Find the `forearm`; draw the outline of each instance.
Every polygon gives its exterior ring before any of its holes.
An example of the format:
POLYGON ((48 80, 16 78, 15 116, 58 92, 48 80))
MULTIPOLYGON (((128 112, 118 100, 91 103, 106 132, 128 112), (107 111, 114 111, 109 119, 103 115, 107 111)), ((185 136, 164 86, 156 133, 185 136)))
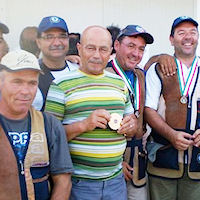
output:
POLYGON ((172 142, 173 138, 174 138, 175 130, 169 126, 157 112, 157 111, 148 107, 145 107, 144 112, 145 121, 149 124, 149 126, 155 130, 162 136, 171 142, 172 142))
POLYGON ((71 175, 69 174, 58 174, 60 175, 56 175, 52 176, 53 181, 54 185, 53 183, 53 188, 51 198, 51 200, 68 200, 70 195, 72 185, 71 182, 71 175))
POLYGON ((71 140, 82 133, 87 131, 87 122, 84 120, 77 122, 67 125, 64 125, 65 130, 68 142, 69 141, 71 140))
POLYGON ((156 56, 152 56, 145 65, 144 69, 145 69, 146 72, 152 64, 158 62, 159 58, 160 55, 154 55, 156 56))

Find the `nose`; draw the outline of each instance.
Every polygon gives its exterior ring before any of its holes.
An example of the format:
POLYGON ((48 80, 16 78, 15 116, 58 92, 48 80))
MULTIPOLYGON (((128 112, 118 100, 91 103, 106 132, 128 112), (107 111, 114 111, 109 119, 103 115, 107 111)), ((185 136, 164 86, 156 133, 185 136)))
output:
POLYGON ((52 40, 52 44, 56 45, 60 45, 61 44, 61 40, 57 37, 54 37, 53 42, 52 40))
POLYGON ((94 53, 93 57, 98 58, 100 57, 100 50, 97 48, 94 53))
POLYGON ((30 86, 29 86, 25 84, 21 87, 21 91, 20 89, 21 93, 22 94, 29 94, 30 92, 30 86))
POLYGON ((192 37, 192 34, 188 32, 186 33, 185 34, 184 38, 188 38, 187 39, 192 37))
POLYGON ((138 57, 140 56, 140 52, 139 47, 138 49, 137 47, 133 49, 131 53, 132 53, 133 56, 138 57))

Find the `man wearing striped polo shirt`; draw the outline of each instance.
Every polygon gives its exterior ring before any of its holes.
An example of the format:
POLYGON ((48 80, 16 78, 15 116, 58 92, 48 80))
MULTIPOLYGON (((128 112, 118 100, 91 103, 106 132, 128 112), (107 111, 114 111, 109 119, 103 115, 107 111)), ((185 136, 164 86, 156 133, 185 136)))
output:
POLYGON ((112 48, 112 42, 110 33, 105 28, 98 26, 90 26, 82 33, 80 44, 78 44, 78 49, 81 60, 81 65, 78 70, 66 74, 65 78, 57 79, 51 86, 47 97, 46 110, 59 118, 62 122, 65 128, 69 142, 71 156, 75 169, 72 180, 73 183, 71 195, 71 199, 104 200, 127 200, 126 186, 122 172, 122 158, 126 145, 126 140, 125 136, 133 137, 137 130, 137 122, 127 89, 123 80, 118 76, 104 70, 109 58, 112 48))

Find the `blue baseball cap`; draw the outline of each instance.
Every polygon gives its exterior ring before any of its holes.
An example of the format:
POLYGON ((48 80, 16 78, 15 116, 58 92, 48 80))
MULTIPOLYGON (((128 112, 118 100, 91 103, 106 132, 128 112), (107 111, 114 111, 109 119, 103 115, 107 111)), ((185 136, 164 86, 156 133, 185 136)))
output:
POLYGON ((198 23, 193 19, 191 17, 185 16, 181 16, 177 18, 176 18, 173 23, 171 29, 170 37, 171 36, 175 35, 174 34, 175 28, 180 24, 184 22, 190 22, 194 24, 194 26, 198 27, 198 23))
POLYGON ((118 39, 122 36, 135 36, 139 35, 140 36, 145 40, 146 44, 152 44, 154 40, 153 36, 145 31, 141 26, 137 25, 129 25, 127 26, 123 29, 122 29, 117 38, 118 39))
POLYGON ((54 28, 58 28, 62 29, 68 33, 68 28, 66 23, 65 20, 57 16, 47 16, 49 17, 44 17, 40 23, 38 28, 38 32, 42 33, 43 32, 47 31, 49 29, 54 28))
POLYGON ((1 32, 5 34, 9 33, 9 28, 4 24, 0 22, 0 30, 3 31, 1 32))

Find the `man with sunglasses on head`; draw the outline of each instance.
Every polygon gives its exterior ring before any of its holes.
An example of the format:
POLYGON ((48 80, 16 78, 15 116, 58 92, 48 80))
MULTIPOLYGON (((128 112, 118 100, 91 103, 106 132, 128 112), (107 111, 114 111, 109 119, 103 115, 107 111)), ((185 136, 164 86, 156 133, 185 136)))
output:
POLYGON ((43 111, 45 106, 46 96, 49 88, 52 81, 58 77, 64 76, 68 72, 78 68, 78 65, 65 60, 66 53, 68 52, 69 45, 68 28, 65 20, 57 16, 49 16, 43 18, 38 27, 37 45, 41 50, 42 54, 42 58, 40 61, 40 66, 44 74, 41 74, 39 78, 39 84, 38 89, 35 100, 34 99, 33 106, 37 109, 43 111))

